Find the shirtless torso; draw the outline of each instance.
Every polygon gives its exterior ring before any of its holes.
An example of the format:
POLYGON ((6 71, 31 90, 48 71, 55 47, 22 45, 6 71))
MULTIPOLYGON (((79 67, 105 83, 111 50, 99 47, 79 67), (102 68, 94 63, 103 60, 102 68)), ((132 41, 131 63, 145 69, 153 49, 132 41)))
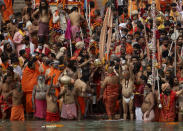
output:
POLYGON ((151 102, 151 100, 153 97, 153 93, 151 92, 145 96, 141 109, 142 109, 142 111, 143 115, 146 111, 148 111, 152 104, 155 104, 151 102))
POLYGON ((70 15, 69 13, 69 17, 71 21, 72 26, 76 26, 80 27, 81 18, 84 18, 77 12, 76 11, 72 12, 70 15))

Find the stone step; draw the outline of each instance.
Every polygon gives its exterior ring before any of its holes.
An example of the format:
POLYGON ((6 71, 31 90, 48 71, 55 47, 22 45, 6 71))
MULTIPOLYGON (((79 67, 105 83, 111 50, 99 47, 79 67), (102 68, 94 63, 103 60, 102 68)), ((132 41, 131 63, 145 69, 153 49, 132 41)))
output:
POLYGON ((14 11, 14 13, 19 12, 21 12, 25 5, 25 1, 23 0, 15 0, 14 3, 13 7, 14 11))

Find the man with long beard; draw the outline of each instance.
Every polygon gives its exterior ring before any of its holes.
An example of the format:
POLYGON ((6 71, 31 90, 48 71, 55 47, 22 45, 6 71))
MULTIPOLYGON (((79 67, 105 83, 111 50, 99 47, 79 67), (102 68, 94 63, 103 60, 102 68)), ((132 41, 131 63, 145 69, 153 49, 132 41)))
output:
POLYGON ((171 122, 175 121, 176 112, 175 111, 176 97, 177 97, 183 93, 183 89, 182 89, 179 91, 175 92, 171 90, 170 85, 168 82, 166 82, 162 84, 162 92, 160 96, 160 103, 162 104, 162 108, 160 110, 160 114, 159 121, 162 122, 171 122))
POLYGON ((106 109, 107 115, 108 115, 108 119, 110 120, 114 119, 115 111, 116 102, 117 102, 119 96, 120 90, 119 92, 120 87, 120 83, 118 75, 117 77, 116 75, 113 70, 114 70, 113 67, 109 67, 108 72, 108 76, 105 78, 103 83, 102 86, 100 93, 100 97, 99 99, 101 99, 103 97, 106 109))

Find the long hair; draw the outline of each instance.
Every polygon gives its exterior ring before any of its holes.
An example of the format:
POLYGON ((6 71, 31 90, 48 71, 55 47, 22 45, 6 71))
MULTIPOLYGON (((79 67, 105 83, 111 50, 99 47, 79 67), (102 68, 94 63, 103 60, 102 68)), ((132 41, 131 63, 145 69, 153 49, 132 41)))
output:
POLYGON ((39 10, 41 15, 42 13, 42 9, 43 9, 41 4, 43 1, 46 5, 46 12, 48 15, 48 2, 45 0, 41 0, 40 3, 39 10))

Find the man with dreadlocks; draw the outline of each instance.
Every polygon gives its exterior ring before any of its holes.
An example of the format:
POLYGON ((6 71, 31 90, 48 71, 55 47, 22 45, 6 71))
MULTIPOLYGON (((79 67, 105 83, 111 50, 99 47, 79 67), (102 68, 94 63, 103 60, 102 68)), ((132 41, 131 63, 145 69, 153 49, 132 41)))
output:
POLYGON ((41 38, 45 39, 46 42, 48 40, 49 28, 49 21, 51 16, 50 15, 47 1, 45 0, 41 0, 39 10, 40 15, 39 28, 38 33, 38 37, 41 38))

